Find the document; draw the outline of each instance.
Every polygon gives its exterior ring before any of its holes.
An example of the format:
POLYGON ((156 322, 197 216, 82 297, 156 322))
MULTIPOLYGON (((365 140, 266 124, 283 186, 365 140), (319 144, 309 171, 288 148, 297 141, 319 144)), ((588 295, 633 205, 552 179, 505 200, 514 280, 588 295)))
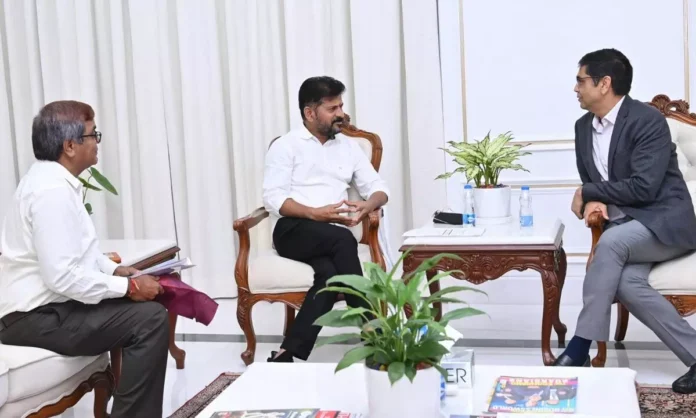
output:
POLYGON ((157 276, 170 274, 175 272, 188 269, 195 266, 188 257, 180 260, 172 259, 151 267, 143 270, 139 273, 130 277, 135 278, 144 275, 150 275, 157 276))
POLYGON ((476 227, 464 228, 439 228, 432 227, 428 228, 421 228, 408 231, 402 235, 407 238, 416 237, 477 237, 483 235, 485 228, 476 227))

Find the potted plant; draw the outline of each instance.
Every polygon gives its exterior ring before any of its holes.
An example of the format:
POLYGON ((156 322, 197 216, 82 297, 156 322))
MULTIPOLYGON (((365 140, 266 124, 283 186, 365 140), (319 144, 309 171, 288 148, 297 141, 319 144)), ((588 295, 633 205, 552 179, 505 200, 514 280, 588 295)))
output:
POLYGON ((449 141, 450 148, 440 148, 453 157, 453 161, 460 165, 456 170, 439 175, 436 179, 446 179, 457 173, 464 173, 468 182, 474 182, 474 207, 477 219, 483 218, 483 222, 500 223, 509 221, 511 215, 510 210, 510 201, 511 191, 510 187, 499 183, 499 177, 502 170, 516 170, 529 171, 516 162, 520 157, 531 154, 521 149, 530 144, 521 144, 509 143, 514 138, 510 132, 498 135, 495 139, 491 140, 489 132, 483 140, 470 143, 449 141))
POLYGON ((89 215, 92 215, 92 207, 90 203, 86 203, 86 198, 88 190, 100 191, 105 190, 117 196, 118 192, 108 179, 97 169, 92 167, 87 170, 89 176, 86 180, 82 177, 78 177, 83 186, 83 203, 89 215), (94 179, 102 188, 96 186, 91 183, 91 179, 94 179))
MULTIPOLYGON (((368 304, 369 308, 358 307, 331 311, 316 320, 317 325, 333 327, 357 327, 357 332, 340 334, 321 341, 319 345, 360 340, 360 345, 347 352, 335 368, 336 372, 364 360, 366 368, 367 390, 370 416, 385 418, 410 416, 425 417, 437 417, 440 410, 440 374, 446 375, 440 365, 440 361, 449 351, 441 342, 452 339, 446 334, 446 327, 451 320, 485 313, 469 306, 446 312, 438 322, 434 318, 434 313, 430 307, 433 302, 466 303, 447 295, 460 291, 484 292, 470 287, 456 286, 443 289, 427 297, 423 297, 420 290, 426 279, 426 271, 433 269, 443 258, 462 260, 455 255, 440 254, 427 260, 402 280, 394 278, 397 268, 408 253, 405 253, 388 274, 378 264, 364 262, 364 276, 352 275, 335 276, 327 281, 328 286, 319 292, 336 292, 358 296, 368 304), (406 307, 413 313, 409 317, 406 313, 406 307)), ((438 274, 428 282, 434 282, 453 273, 449 271, 438 274)))

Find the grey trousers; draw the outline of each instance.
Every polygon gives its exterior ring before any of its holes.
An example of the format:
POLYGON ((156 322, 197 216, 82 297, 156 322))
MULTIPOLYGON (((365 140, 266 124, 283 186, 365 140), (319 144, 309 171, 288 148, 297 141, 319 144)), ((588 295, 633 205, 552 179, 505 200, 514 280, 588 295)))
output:
POLYGON ((648 277, 654 263, 670 260, 687 253, 687 250, 665 246, 659 241, 652 232, 636 220, 620 224, 610 224, 598 242, 593 260, 586 274, 583 287, 583 308, 579 316, 575 335, 592 341, 608 341, 611 318, 611 306, 615 297, 639 320, 654 332, 663 343, 688 367, 696 363, 696 331, 680 316, 675 308, 648 283, 648 277))
POLYGON ((43 348, 67 356, 96 356, 122 346, 122 373, 114 398, 111 414, 111 418, 151 418, 162 417, 164 382, 167 363, 168 337, 168 316, 164 307, 156 302, 136 302, 123 298, 105 300, 95 305, 89 305, 74 301, 48 304, 33 310, 0 331, 0 340, 3 344, 43 348))

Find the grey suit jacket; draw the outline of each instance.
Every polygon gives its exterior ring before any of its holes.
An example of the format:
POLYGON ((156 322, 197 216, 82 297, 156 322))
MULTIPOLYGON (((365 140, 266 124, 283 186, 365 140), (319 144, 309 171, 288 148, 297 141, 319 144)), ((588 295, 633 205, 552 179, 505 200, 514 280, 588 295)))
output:
POLYGON ((672 142, 666 118, 655 108, 626 96, 619 110, 611 139, 608 160, 609 181, 603 181, 594 163, 593 156, 592 122, 593 114, 588 112, 575 123, 575 143, 577 167, 583 184, 582 193, 584 202, 597 201, 607 204, 614 204, 625 214, 641 223, 653 232, 661 242, 667 245, 688 249, 696 249, 696 216, 691 198, 677 162, 676 145, 672 142))

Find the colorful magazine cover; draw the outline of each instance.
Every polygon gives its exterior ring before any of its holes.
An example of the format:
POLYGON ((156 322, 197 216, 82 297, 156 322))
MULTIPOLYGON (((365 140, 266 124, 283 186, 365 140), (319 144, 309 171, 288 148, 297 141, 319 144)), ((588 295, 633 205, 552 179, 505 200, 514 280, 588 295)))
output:
POLYGON ((575 413, 576 407, 578 378, 534 378, 502 376, 497 381, 490 399, 489 412, 559 413, 575 413))
POLYGON ((214 413, 211 418, 362 418, 362 414, 357 414, 345 412, 337 411, 314 409, 288 409, 266 410, 251 410, 229 411, 222 411, 214 413))

